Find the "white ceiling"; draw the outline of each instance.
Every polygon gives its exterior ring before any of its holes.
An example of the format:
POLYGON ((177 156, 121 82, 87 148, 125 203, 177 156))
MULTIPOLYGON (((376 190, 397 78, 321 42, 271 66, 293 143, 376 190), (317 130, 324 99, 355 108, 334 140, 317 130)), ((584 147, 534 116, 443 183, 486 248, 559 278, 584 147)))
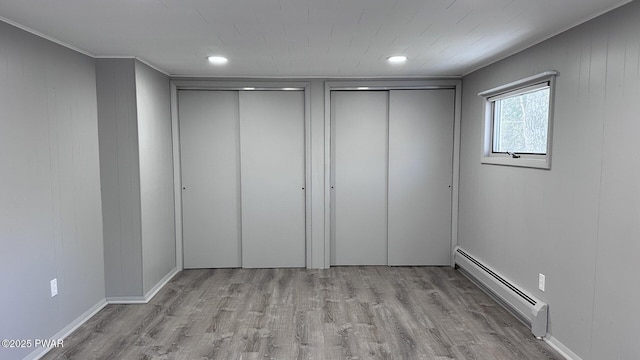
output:
POLYGON ((135 56, 171 75, 261 77, 398 77, 462 75, 518 51, 629 1, 611 0, 54 0, 0 0, 0 16, 15 24, 28 28, 94 56, 135 56), (229 63, 221 67, 213 67, 205 58, 213 53, 229 57, 229 63), (403 65, 388 65, 385 58, 396 54, 406 55, 410 59, 403 65))

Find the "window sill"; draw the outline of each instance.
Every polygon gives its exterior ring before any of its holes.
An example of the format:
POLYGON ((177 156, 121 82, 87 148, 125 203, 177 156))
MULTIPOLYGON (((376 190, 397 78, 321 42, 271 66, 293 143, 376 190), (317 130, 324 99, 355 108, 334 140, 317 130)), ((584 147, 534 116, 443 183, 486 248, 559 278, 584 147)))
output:
POLYGON ((487 164, 507 166, 522 167, 529 168, 550 169, 550 159, 548 156, 530 157, 513 158, 508 156, 484 156, 480 159, 482 164, 487 164))

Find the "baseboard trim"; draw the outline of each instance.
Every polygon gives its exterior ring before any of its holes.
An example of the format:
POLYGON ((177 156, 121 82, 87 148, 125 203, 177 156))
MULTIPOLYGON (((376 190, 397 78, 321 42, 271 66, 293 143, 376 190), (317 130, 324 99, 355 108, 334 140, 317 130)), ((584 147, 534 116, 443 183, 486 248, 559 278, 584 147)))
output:
POLYGON ((108 304, 145 304, 152 300, 153 297, 170 281, 181 271, 177 267, 173 269, 164 277, 152 288, 143 296, 135 296, 113 297, 107 297, 106 300, 108 304))
POLYGON ((151 300, 166 284, 172 280, 172 278, 180 272, 180 271, 177 267, 173 269, 162 279, 152 288, 145 294, 145 298, 147 302, 151 301, 151 300))
POLYGON ((121 297, 107 297, 106 300, 108 304, 118 305, 121 304, 146 304, 148 301, 142 296, 123 296, 121 297))
POLYGON ((544 339, 544 341, 566 359, 569 360, 583 360, 567 347, 551 335, 547 335, 544 339))
MULTIPOLYGON (((177 267, 173 269, 162 279, 144 296, 122 297, 107 297, 101 300, 57 333, 49 339, 64 339, 77 329, 106 306, 110 304, 146 304, 176 275, 181 271, 177 267)), ((39 359, 48 353, 53 348, 41 348, 34 351, 26 356, 23 360, 35 360, 39 359)))
MULTIPOLYGON (((64 339, 81 326, 92 317, 104 308, 108 304, 105 299, 101 299, 100 301, 61 330, 49 338, 56 340, 60 339, 64 339)), ((35 360, 39 359, 49 352, 53 348, 42 348, 35 350, 24 358, 24 360, 35 360)))

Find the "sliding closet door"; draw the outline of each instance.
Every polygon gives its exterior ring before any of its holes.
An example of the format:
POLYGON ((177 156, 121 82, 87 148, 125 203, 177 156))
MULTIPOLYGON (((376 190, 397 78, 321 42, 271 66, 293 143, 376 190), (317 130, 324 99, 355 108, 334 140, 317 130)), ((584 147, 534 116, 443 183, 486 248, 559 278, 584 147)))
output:
POLYGON ((389 265, 449 265, 451 253, 451 195, 453 148, 454 102, 454 90, 400 90, 390 91, 389 134, 389 200, 388 247, 389 265))
POLYGON ((332 91, 331 96, 331 133, 332 165, 332 212, 331 265, 387 265, 387 155, 388 133, 387 129, 388 103, 388 91, 332 91))
POLYGON ((182 91, 178 92, 182 178, 183 246, 184 268, 206 268, 237 267, 241 266, 239 187, 238 93, 233 91, 182 91))
POLYGON ((244 267, 305 267, 305 206, 304 91, 246 91, 240 93, 241 182, 242 226, 242 258, 244 267))

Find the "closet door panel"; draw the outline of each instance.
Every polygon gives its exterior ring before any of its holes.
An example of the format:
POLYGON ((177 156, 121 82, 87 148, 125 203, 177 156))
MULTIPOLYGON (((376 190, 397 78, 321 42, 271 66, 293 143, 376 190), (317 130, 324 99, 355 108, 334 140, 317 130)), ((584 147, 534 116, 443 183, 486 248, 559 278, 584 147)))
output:
POLYGON ((183 244, 184 268, 208 268, 241 267, 240 246, 239 162, 238 93, 234 91, 188 91, 182 90, 178 92, 182 182, 183 244))
POLYGON ((384 91, 332 91, 331 95, 332 194, 331 265, 387 265, 387 140, 388 93, 384 91))
POLYGON ((242 220, 242 253, 243 267, 251 268, 276 267, 304 267, 306 258, 305 219, 304 91, 245 91, 240 93, 241 185, 242 220))
POLYGON ((388 245, 389 265, 449 265, 451 254, 451 196, 453 148, 454 104, 455 94, 454 90, 390 90, 389 131, 389 204, 388 245))

